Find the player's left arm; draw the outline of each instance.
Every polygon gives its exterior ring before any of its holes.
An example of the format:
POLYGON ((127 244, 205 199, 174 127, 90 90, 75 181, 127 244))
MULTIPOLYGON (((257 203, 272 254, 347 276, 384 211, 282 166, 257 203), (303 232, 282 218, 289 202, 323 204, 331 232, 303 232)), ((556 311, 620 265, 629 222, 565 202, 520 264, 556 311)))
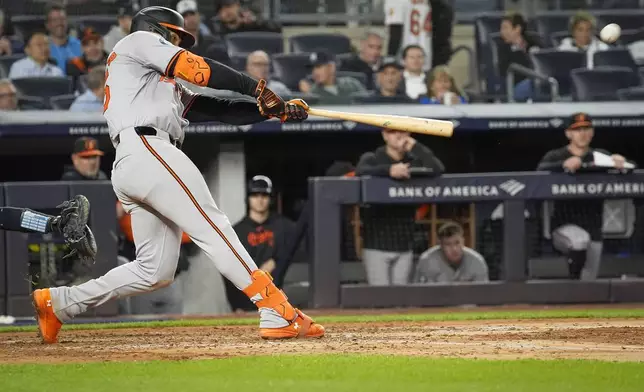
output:
MULTIPOLYGON (((184 102, 184 108, 183 117, 192 122, 203 122, 216 121, 233 125, 242 125, 258 123, 267 120, 267 116, 261 113, 258 107, 258 102, 249 98, 229 99, 195 94, 182 87, 182 99, 184 102)), ((291 122, 304 121, 308 116, 306 110, 302 107, 287 101, 285 108, 286 121, 291 122)))

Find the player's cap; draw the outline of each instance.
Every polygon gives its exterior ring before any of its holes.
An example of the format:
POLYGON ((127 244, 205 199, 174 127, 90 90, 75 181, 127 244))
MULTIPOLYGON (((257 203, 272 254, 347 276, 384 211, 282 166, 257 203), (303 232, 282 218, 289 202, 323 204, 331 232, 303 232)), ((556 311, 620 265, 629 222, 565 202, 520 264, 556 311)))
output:
POLYGON ((269 177, 262 175, 256 175, 250 180, 248 188, 248 195, 259 194, 264 194, 271 195, 272 193, 273 187, 271 179, 269 177))
POLYGON ((229 6, 235 4, 240 4, 239 0, 217 0, 215 4, 214 11, 215 15, 219 13, 220 10, 224 7, 229 6))
POLYGON ((382 71, 386 68, 391 66, 396 68, 400 70, 404 69, 403 67, 395 57, 387 57, 382 60, 382 61, 378 68, 378 72, 382 71))
POLYGON ((77 155, 82 157, 86 157, 103 156, 104 152, 99 149, 98 141, 91 137, 80 137, 75 141, 73 153, 77 155))
POLYGON ((309 66, 314 67, 331 63, 335 62, 335 57, 330 53, 326 51, 318 51, 310 54, 309 57, 309 66))
POLYGON ((91 41, 99 41, 103 38, 102 37, 96 30, 91 27, 88 27, 83 30, 81 41, 83 45, 85 45, 91 41))
POLYGON ((567 124, 566 130, 574 130, 584 128, 592 128, 592 119, 587 113, 579 112, 572 115, 567 124))
POLYGON ((196 1, 194 0, 182 0, 177 3, 176 9, 183 17, 187 14, 193 13, 197 13, 198 11, 198 6, 196 1))

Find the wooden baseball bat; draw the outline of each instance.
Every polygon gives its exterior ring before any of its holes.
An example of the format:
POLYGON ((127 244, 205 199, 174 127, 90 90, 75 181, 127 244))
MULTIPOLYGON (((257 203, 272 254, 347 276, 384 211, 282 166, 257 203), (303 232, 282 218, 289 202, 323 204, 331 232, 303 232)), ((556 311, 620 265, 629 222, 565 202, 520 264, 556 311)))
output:
POLYGON ((311 108, 309 106, 308 113, 309 115, 357 122, 384 128, 401 131, 415 133, 446 137, 451 137, 453 133, 454 124, 449 121, 392 115, 368 114, 335 111, 311 108))

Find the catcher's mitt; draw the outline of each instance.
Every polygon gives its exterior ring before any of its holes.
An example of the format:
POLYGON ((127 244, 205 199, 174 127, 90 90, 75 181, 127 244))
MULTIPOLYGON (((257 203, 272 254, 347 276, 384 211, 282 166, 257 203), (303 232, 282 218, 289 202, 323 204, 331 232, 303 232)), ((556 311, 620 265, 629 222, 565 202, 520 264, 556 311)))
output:
POLYGON ((64 202, 57 207, 62 209, 59 216, 55 217, 51 223, 52 231, 62 234, 71 251, 63 258, 77 257, 84 263, 94 262, 97 251, 97 245, 93 234, 91 230, 87 225, 90 211, 90 204, 88 199, 82 195, 77 195, 71 200, 64 202))

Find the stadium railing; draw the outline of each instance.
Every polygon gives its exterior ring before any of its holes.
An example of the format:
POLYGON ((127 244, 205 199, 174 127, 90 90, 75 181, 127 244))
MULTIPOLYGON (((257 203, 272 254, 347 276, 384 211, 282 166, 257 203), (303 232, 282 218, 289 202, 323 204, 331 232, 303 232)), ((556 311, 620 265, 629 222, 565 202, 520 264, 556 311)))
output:
MULTIPOLYGON (((614 279, 600 279, 589 281, 553 280, 529 280, 529 260, 532 256, 528 242, 528 225, 524 214, 530 204, 553 200, 598 198, 605 199, 644 199, 644 170, 626 174, 587 174, 575 176, 540 172, 517 172, 474 174, 449 174, 433 179, 414 179, 402 182, 379 178, 314 178, 310 179, 309 195, 313 195, 313 220, 311 225, 310 272, 311 282, 310 305, 317 308, 354 307, 394 307, 462 305, 466 304, 489 305, 514 304, 634 302, 644 300, 644 280, 622 280, 620 275, 614 279), (371 286, 364 284, 342 284, 341 269, 343 240, 342 217, 343 206, 363 204, 397 204, 490 203, 503 203, 503 217, 499 250, 504 280, 483 283, 433 284, 411 284, 404 286, 371 286)), ((634 268, 641 268, 643 259, 634 253, 644 254, 644 248, 631 247, 634 268)))

